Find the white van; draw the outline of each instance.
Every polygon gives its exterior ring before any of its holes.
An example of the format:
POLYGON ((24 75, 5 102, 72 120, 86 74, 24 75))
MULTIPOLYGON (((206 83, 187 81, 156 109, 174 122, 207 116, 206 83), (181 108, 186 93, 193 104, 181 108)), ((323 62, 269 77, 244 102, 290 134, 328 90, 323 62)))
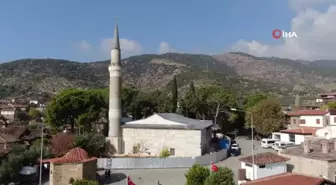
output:
POLYGON ((261 147, 264 148, 272 148, 276 141, 280 141, 277 139, 271 139, 265 138, 261 140, 261 147))
POLYGON ((276 141, 273 146, 272 148, 277 151, 279 151, 281 149, 285 148, 289 146, 293 146, 295 144, 292 142, 278 141, 276 141))

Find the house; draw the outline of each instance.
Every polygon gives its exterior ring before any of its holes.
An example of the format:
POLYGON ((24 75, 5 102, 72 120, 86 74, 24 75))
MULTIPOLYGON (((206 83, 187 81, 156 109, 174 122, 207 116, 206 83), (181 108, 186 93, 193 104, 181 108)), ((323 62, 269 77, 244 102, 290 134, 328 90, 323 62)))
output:
POLYGON ((200 156, 213 151, 211 147, 212 133, 211 129, 212 121, 208 120, 198 120, 187 118, 177 114, 171 113, 158 113, 144 119, 127 122, 122 126, 122 130, 123 144, 122 148, 124 154, 140 154, 140 153, 152 156, 159 156, 161 151, 165 149, 169 150, 172 156, 200 156))
POLYGON ((286 161, 290 160, 289 159, 285 157, 269 152, 265 153, 254 154, 254 164, 253 161, 252 156, 244 157, 239 159, 241 162, 241 168, 246 170, 246 174, 245 178, 251 180, 259 179, 262 178, 287 172, 286 161), (253 176, 253 172, 254 170, 254 174, 253 176))
POLYGON ((9 104, 10 106, 16 109, 18 109, 22 111, 26 111, 27 109, 27 105, 21 104, 9 104))
POLYGON ((315 135, 321 139, 329 139, 336 138, 336 126, 332 125, 334 126, 327 126, 323 128, 317 130, 315 135))
MULTIPOLYGON (((19 141, 20 143, 25 144, 30 144, 36 140, 37 139, 41 138, 41 129, 38 128, 34 129, 27 129, 27 127, 26 126, 18 125, 10 125, 10 126, 2 128, 0 128, 0 134, 2 134, 2 133, 10 135, 19 141)), ((46 136, 49 134, 46 132, 45 131, 44 136, 46 136)))
POLYGON ((30 104, 38 105, 39 101, 37 100, 30 100, 29 103, 30 104))
POLYGON ((336 140, 315 139, 317 140, 307 140, 303 142, 301 146, 298 146, 287 148, 278 154, 290 159, 287 162, 287 169, 289 172, 300 173, 306 175, 317 177, 322 177, 331 181, 336 182, 336 140))
POLYGON ((304 141, 306 136, 314 136, 326 138, 332 138, 332 136, 336 137, 336 110, 298 110, 287 113, 290 118, 290 124, 288 125, 288 129, 279 131, 280 132, 274 132, 272 135, 273 138, 288 142, 289 141, 293 142, 297 145, 304 141))
POLYGON ((5 133, 0 133, 0 158, 4 157, 6 155, 11 151, 13 144, 17 143, 20 141, 18 140, 13 136, 5 133))
POLYGON ((301 127, 299 128, 288 129, 277 131, 279 132, 274 132, 272 133, 272 137, 273 139, 277 139, 281 141, 288 142, 292 142, 296 145, 300 145, 305 139, 306 136, 315 136, 317 131, 319 130, 318 128, 308 127, 301 127))
POLYGON ((15 108, 9 107, 5 107, 0 110, 0 114, 6 118, 6 119, 10 120, 14 120, 16 111, 15 108))
POLYGON ((322 102, 327 103, 330 101, 332 101, 336 100, 336 94, 335 92, 331 92, 329 93, 322 93, 318 95, 319 97, 317 101, 321 102, 322 99, 322 102))
POLYGON ((246 185, 336 185, 336 183, 330 181, 322 178, 320 177, 315 177, 299 174, 286 172, 281 174, 271 176, 259 179, 247 182, 245 180, 245 182, 241 179, 238 180, 242 182, 244 183, 239 183, 237 184, 246 185))
POLYGON ((288 112, 288 116, 290 117, 290 125, 292 128, 299 127, 307 127, 322 128, 329 125, 336 125, 336 111, 334 110, 300 110, 296 111, 288 112))
POLYGON ((97 158, 93 157, 89 157, 86 151, 80 148, 72 149, 66 154, 62 157, 43 160, 42 159, 42 163, 50 163, 50 170, 49 174, 50 184, 55 185, 62 185, 69 184, 70 179, 75 179, 73 180, 79 179, 96 180, 97 162, 97 158))

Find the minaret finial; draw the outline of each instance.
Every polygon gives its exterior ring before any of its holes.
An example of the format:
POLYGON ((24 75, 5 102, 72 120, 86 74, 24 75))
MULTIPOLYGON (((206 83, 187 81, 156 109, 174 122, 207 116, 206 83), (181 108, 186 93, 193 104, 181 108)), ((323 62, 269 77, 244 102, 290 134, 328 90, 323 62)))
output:
POLYGON ((116 17, 116 21, 115 25, 114 36, 113 42, 112 49, 118 49, 120 50, 119 34, 118 29, 118 17, 116 17))

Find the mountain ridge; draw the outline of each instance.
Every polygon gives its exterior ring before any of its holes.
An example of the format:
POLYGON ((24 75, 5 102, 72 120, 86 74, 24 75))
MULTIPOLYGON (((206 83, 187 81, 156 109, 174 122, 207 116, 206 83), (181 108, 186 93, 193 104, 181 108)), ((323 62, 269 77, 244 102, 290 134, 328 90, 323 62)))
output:
MULTIPOLYGON (((179 87, 182 88, 193 80, 196 85, 209 84, 217 84, 243 94, 255 91, 261 91, 274 94, 281 97, 286 96, 292 96, 298 92, 311 96, 322 91, 331 91, 335 89, 336 76, 333 72, 335 68, 331 60, 320 65, 316 62, 304 62, 287 59, 276 58, 258 57, 243 53, 228 53, 217 55, 167 53, 161 55, 151 54, 147 54, 129 57, 122 60, 124 83, 130 84, 144 90, 155 89, 165 89, 174 75, 176 75, 179 83, 179 87)), ((14 94, 24 94, 31 91, 42 92, 57 92, 65 88, 75 87, 78 88, 98 88, 107 87, 109 78, 107 68, 109 64, 109 60, 90 62, 79 62, 60 59, 52 59, 22 59, 0 64, 0 97, 5 97, 14 94)))

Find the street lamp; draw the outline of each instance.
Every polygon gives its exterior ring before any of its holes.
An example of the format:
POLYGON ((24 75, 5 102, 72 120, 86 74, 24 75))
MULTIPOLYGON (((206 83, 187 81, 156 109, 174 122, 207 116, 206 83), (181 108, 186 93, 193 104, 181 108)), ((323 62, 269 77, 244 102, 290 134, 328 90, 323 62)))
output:
POLYGON ((43 148, 44 142, 43 144, 44 134, 44 125, 42 122, 41 133, 41 137, 40 152, 40 168, 39 175, 40 173, 39 178, 39 185, 42 185, 42 167, 43 163, 42 165, 43 155, 43 148))
POLYGON ((242 113, 250 114, 251 118, 251 134, 252 140, 251 138, 252 156, 252 169, 253 179, 250 180, 254 180, 255 176, 255 171, 254 167, 255 169, 254 162, 254 131, 253 118, 253 114, 252 112, 240 110, 235 108, 231 108, 230 110, 232 111, 239 112, 244 112, 242 113))

